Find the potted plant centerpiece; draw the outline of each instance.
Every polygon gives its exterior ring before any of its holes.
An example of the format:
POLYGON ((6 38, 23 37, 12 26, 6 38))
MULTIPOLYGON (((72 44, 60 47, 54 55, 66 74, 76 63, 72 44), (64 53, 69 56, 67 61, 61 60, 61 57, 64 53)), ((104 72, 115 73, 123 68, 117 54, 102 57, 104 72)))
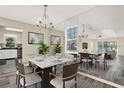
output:
POLYGON ((56 54, 57 53, 61 53, 61 52, 62 48, 61 50, 62 46, 61 48, 60 44, 56 44, 54 48, 54 53, 56 54))
POLYGON ((40 54, 44 55, 46 58, 46 55, 49 51, 49 46, 46 44, 42 42, 41 43, 40 41, 38 50, 39 54, 40 54))

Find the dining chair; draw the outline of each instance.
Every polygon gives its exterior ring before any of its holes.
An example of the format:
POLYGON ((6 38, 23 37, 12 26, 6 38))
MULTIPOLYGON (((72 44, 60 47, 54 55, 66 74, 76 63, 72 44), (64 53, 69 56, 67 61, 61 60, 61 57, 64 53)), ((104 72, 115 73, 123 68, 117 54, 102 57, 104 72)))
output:
POLYGON ((32 73, 33 71, 33 70, 29 65, 28 67, 27 62, 25 66, 25 63, 22 63, 22 60, 21 58, 17 58, 19 59, 15 59, 16 71, 16 84, 18 88, 20 83, 20 79, 19 70, 18 63, 21 63, 24 65, 25 73, 32 73))
MULTIPOLYGON (((61 69, 63 65, 61 64, 62 65, 57 65, 53 66, 52 71, 54 74, 61 73, 61 69)), ((58 59, 59 59, 63 57, 63 54, 59 53, 57 53, 53 56, 58 59)))
POLYGON ((89 55, 88 53, 80 53, 80 62, 84 64, 84 68, 86 64, 87 70, 92 62, 92 59, 89 55))
POLYGON ((80 55, 78 54, 71 53, 73 54, 70 55, 73 55, 74 59, 76 62, 80 62, 79 57, 80 59, 80 55))
POLYGON ((76 64, 71 64, 63 66, 63 73, 59 76, 52 73, 50 74, 52 75, 56 78, 53 78, 50 82, 50 84, 57 88, 70 88, 74 86, 77 87, 76 77, 77 75, 78 67, 78 63, 74 63, 76 64))
POLYGON ((104 56, 104 63, 103 61, 104 66, 104 70, 108 69, 107 68, 107 53, 105 53, 104 56))
POLYGON ((95 68, 99 67, 100 66, 100 62, 101 60, 102 54, 99 54, 95 55, 95 68))
POLYGON ((59 75, 62 74, 63 66, 66 64, 67 66, 67 64, 71 64, 77 61, 75 60, 73 55, 68 53, 64 53, 62 57, 62 53, 61 55, 59 54, 57 54, 55 55, 59 57, 57 58, 66 58, 73 59, 73 61, 69 62, 67 62, 64 64, 61 64, 53 67, 53 71, 54 73, 59 75))
POLYGON ((98 57, 96 57, 95 63, 99 66, 101 62, 103 64, 104 68, 105 71, 107 67, 107 63, 106 56, 108 54, 105 53, 102 53, 101 55, 100 53, 98 57))
POLYGON ((39 71, 41 72, 36 72, 26 73, 25 67, 24 64, 17 62, 16 65, 17 65, 19 80, 19 87, 23 87, 26 88, 28 86, 35 84, 35 87, 37 87, 37 83, 41 82, 42 80, 42 79, 38 74, 43 72, 39 71))
POLYGON ((75 56, 69 53, 65 53, 64 56, 64 58, 72 59, 74 61, 64 63, 67 64, 77 63, 78 62, 76 58, 74 57, 75 56))

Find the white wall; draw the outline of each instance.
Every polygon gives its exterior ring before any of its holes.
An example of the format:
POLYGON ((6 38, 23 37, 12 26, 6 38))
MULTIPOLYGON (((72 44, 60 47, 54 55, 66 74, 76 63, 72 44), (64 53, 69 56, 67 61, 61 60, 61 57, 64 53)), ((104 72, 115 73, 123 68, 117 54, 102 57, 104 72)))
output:
POLYGON ((50 44, 50 35, 56 35, 61 37, 61 39, 62 53, 64 50, 64 38, 65 40, 64 36, 64 32, 56 30, 51 30, 45 29, 41 27, 42 28, 39 28, 34 25, 21 22, 13 20, 2 18, 0 18, 0 26, 10 27, 15 28, 21 29, 23 30, 22 37, 22 41, 23 55, 23 61, 28 61, 27 59, 27 55, 32 54, 38 53, 38 45, 34 45, 28 44, 28 32, 35 32, 44 34, 44 43, 48 44, 49 46, 50 44))

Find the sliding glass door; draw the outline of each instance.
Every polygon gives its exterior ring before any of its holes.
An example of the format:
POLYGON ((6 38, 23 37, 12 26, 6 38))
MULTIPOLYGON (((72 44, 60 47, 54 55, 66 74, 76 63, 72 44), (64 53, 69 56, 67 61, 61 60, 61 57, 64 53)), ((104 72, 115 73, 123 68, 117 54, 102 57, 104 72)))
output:
POLYGON ((102 42, 98 42, 97 44, 97 48, 99 52, 103 52, 116 51, 117 53, 117 42, 115 41, 106 41, 102 42))

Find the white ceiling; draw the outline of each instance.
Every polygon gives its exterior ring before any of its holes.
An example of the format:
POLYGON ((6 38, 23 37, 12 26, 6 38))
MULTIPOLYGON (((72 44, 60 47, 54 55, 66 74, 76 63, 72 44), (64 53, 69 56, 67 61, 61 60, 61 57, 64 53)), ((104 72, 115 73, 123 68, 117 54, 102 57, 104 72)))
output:
MULTIPOLYGON (((77 24, 79 28, 83 24, 85 24, 85 32, 88 33, 89 37, 91 38, 95 38, 99 35, 102 35, 103 38, 118 37, 124 36, 124 5, 105 5, 101 6, 97 6, 89 10, 84 13, 82 13, 70 19, 65 21, 65 22, 58 24, 57 23, 58 30, 59 28, 65 30, 65 24, 67 27, 70 26, 77 24)), ((82 29, 78 29, 80 30, 78 31, 82 31, 82 29)))
MULTIPOLYGON (((6 5, 2 6, 1 4, 0 9, 0 17, 2 17, 12 19, 19 21, 26 22, 26 23, 35 24, 43 15, 43 6, 41 5, 6 5)), ((57 24, 63 21, 64 21, 69 18, 78 14, 82 12, 84 12, 94 7, 95 6, 89 5, 91 6, 87 5, 49 5, 47 9, 47 13, 51 21, 55 24, 57 24)))
MULTIPOLYGON (((80 24, 86 24, 88 29, 91 29, 86 31, 90 34, 92 34, 91 36, 95 37, 100 34, 104 36, 105 35, 108 37, 120 36, 124 36, 124 8, 123 4, 122 6, 104 6, 86 5, 50 5, 48 8, 48 15, 50 18, 52 22, 54 22, 56 28, 60 30, 65 30, 65 23, 72 25, 74 21, 74 24, 82 25, 80 24), (78 18, 78 23, 75 23, 75 19, 76 21, 78 18)), ((42 16, 43 12, 43 6, 37 5, 24 5, 20 6, 18 5, 14 6, 10 6, 6 5, 8 6, 0 6, 0 17, 2 17, 12 19, 19 21, 25 22, 26 23, 35 24, 38 19, 42 16)))
POLYGON ((99 6, 95 8, 81 16, 82 19, 78 21, 80 21, 80 25, 83 21, 87 26, 87 24, 89 25, 91 29, 90 33, 94 33, 92 34, 97 35, 99 34, 106 38, 107 37, 117 37, 124 36, 124 5, 118 6, 120 5, 115 5, 111 6, 112 5, 108 6, 99 6))

